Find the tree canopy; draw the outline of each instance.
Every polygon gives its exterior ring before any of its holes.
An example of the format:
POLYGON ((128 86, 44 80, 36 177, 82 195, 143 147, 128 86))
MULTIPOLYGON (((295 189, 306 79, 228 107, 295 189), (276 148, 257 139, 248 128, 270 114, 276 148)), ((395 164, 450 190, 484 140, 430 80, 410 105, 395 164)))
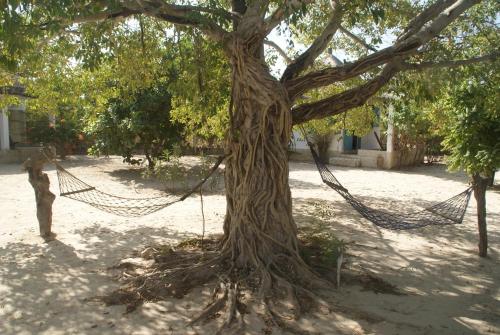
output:
MULTIPOLYGON (((152 77, 148 75, 151 66, 158 66, 156 60, 169 47, 160 45, 167 39, 175 41, 176 30, 177 37, 196 36, 201 32, 225 50, 232 34, 248 29, 239 23, 256 24, 246 35, 264 36, 277 29, 294 41, 310 45, 288 65, 281 78, 287 89, 289 98, 295 100, 303 94, 315 89, 356 78, 364 79, 328 97, 295 106, 292 112, 295 124, 316 118, 339 113, 363 103, 383 86, 397 73, 406 70, 451 65, 455 58, 468 62, 490 59, 497 54, 493 38, 496 33, 498 5, 495 1, 438 1, 430 3, 423 1, 352 1, 345 3, 340 1, 312 3, 299 1, 293 2, 255 1, 250 4, 243 1, 225 2, 200 2, 195 5, 172 4, 161 1, 95 1, 90 5, 83 1, 39 1, 7 1, 1 13, 0 41, 2 48, 0 60, 4 70, 28 74, 25 78, 37 75, 32 63, 44 59, 43 63, 61 64, 66 59, 70 68, 78 61, 88 67, 97 67, 106 59, 120 58, 118 67, 114 67, 114 75, 121 74, 120 82, 130 90, 145 85, 152 77), (343 51, 347 62, 339 66, 321 66, 322 54, 328 47, 343 51), (326 107, 355 95, 364 101, 353 100, 338 110, 326 107), (456 20, 464 11, 468 13, 456 20)), ((213 55, 218 47, 204 47, 205 40, 197 36, 198 55, 213 55)), ((188 55, 191 68, 184 69, 192 74, 197 61, 188 55)), ((223 72, 208 74, 220 84, 223 72)), ((219 98, 205 105, 216 103, 219 112, 224 104, 219 98)), ((208 64, 199 64, 198 69, 214 69, 208 64)), ((189 54, 187 47, 181 53, 189 54)), ((46 69, 40 65, 38 71, 46 69)))

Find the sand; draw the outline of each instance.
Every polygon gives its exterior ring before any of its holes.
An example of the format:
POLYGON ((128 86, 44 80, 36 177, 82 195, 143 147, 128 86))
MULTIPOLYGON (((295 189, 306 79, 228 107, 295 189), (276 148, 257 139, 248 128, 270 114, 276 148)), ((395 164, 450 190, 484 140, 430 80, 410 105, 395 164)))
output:
MULTIPOLYGON (((194 196, 163 210, 142 218, 124 218, 105 213, 81 203, 59 196, 54 203, 53 231, 57 233, 56 241, 45 243, 38 235, 33 191, 19 165, 0 165, 0 334, 135 334, 212 334, 213 326, 186 328, 186 322, 208 303, 208 288, 196 290, 183 299, 146 304, 134 312, 125 315, 123 306, 106 306, 85 299, 114 290, 119 285, 108 268, 148 246, 163 243, 174 243, 201 233, 202 225, 199 197, 194 196)), ((348 244, 347 267, 376 275, 395 285, 406 294, 398 295, 377 293, 347 282, 343 283, 340 290, 332 289, 330 293, 331 310, 307 316, 300 321, 303 328, 327 334, 500 334, 500 193, 498 188, 487 193, 489 257, 481 260, 477 255, 477 239, 475 215, 475 200, 471 202, 462 225, 395 232, 379 229, 361 217, 334 192, 322 184, 313 164, 292 162, 290 176, 297 225, 324 224, 348 244)), ((407 171, 383 171, 371 169, 335 168, 337 177, 350 191, 372 206, 389 210, 412 209, 446 199, 466 188, 466 175, 448 173, 443 166, 415 167, 407 171)), ((62 164, 80 178, 105 191, 123 196, 142 197, 160 194, 162 186, 139 178, 139 171, 124 165, 119 157, 103 158, 71 157, 62 164)), ((204 195, 207 233, 221 233, 226 200, 222 192, 204 195)), ((255 319, 247 329, 247 334, 265 334, 263 324, 255 319)), ((47 167, 54 194, 58 192, 55 169, 47 167)), ((276 329, 272 334, 287 334, 276 329)))

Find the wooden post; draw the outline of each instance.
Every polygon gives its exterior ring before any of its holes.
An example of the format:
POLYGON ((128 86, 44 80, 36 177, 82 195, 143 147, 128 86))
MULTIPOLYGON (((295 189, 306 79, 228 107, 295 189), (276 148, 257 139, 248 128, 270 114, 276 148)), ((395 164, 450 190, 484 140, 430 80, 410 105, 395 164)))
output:
POLYGON ((50 239, 54 237, 54 235, 51 230, 52 222, 52 205, 56 196, 49 190, 50 186, 50 182, 47 174, 42 172, 43 166, 48 161, 44 153, 42 152, 34 155, 23 163, 23 167, 28 173, 29 177, 29 181, 35 191, 35 195, 37 210, 37 217, 39 224, 40 235, 45 239, 50 239))

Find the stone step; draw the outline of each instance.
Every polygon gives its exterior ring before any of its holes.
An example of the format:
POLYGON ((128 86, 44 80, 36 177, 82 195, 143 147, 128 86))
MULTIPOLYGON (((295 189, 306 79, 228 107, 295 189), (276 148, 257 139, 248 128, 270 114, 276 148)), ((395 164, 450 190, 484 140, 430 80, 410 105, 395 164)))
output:
POLYGON ((356 157, 350 157, 346 155, 341 155, 343 156, 336 156, 332 157, 329 159, 329 163, 333 165, 349 167, 359 167, 361 166, 361 162, 360 158, 356 157))

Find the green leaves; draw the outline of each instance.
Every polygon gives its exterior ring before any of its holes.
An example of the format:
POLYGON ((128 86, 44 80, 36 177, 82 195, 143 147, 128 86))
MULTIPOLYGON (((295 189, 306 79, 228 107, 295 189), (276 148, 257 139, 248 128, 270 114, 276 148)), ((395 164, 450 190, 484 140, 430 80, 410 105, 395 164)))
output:
POLYGON ((114 99, 109 102, 109 106, 106 112, 99 113, 95 121, 91 122, 87 130, 90 136, 94 138, 95 142, 91 152, 95 154, 120 154, 129 161, 135 152, 142 149, 148 155, 153 158, 159 158, 166 149, 172 148, 174 144, 180 141, 180 127, 170 122, 171 96, 168 90, 168 83, 162 83, 139 92, 127 100, 114 99))
POLYGON ((218 45, 200 38, 195 31, 182 32, 182 36, 175 48, 174 61, 177 79, 169 86, 174 96, 173 100, 172 119, 183 125, 185 138, 190 143, 203 141, 208 142, 220 141, 224 138, 228 125, 228 111, 230 92, 231 71, 218 45))
POLYGON ((499 75, 485 68, 479 68, 465 72, 468 74, 461 83, 447 90, 444 99, 444 105, 449 121, 445 129, 446 133, 443 144, 450 153, 448 160, 451 169, 463 169, 471 175, 477 173, 486 176, 490 176, 496 168, 500 167, 500 114, 499 75))

